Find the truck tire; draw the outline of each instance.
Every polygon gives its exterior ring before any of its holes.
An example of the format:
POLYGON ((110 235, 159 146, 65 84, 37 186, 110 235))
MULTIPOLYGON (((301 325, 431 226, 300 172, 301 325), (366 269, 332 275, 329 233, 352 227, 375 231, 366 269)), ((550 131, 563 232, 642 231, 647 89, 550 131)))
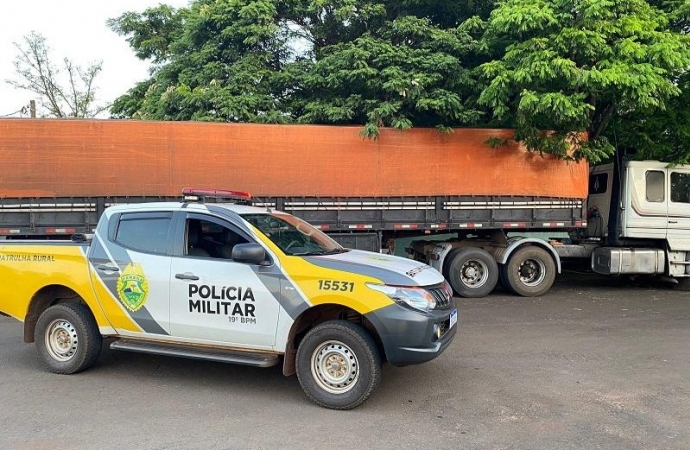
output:
POLYGON ((512 289, 508 280, 507 271, 507 264, 499 264, 499 283, 507 292, 511 293, 515 293, 512 289))
POLYGON ((86 369, 93 365, 100 354, 102 343, 102 338, 91 312, 85 305, 77 303, 64 303, 49 307, 40 316, 37 322, 34 336, 38 353, 46 369, 54 373, 63 374, 72 374, 86 369))
POLYGON ((511 290, 518 295, 529 297, 543 295, 550 289, 555 279, 556 271, 555 262, 549 253, 545 250, 539 247, 533 246, 527 246, 516 251, 510 258, 508 263, 503 266, 504 272, 503 277, 507 282, 511 290))
POLYGON ((450 284, 457 295, 467 298, 473 298, 484 297, 493 291, 499 279, 498 266, 492 255, 482 249, 471 247, 463 247, 455 250, 449 254, 449 261, 446 275, 450 284))
POLYGON ((320 406, 332 409, 345 410, 354 408, 366 401, 381 379, 381 359, 378 348, 373 338, 367 331, 355 324, 340 320, 332 320, 320 324, 310 330, 298 346, 296 357, 296 371, 301 386, 309 399, 320 406))

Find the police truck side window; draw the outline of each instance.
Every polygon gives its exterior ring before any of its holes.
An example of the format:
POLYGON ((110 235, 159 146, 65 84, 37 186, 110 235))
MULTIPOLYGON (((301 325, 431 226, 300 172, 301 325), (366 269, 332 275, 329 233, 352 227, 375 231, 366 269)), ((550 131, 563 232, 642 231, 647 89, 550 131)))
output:
POLYGON ((166 253, 168 242, 168 232, 171 219, 171 214, 152 215, 150 214, 126 214, 122 216, 116 233, 115 241, 125 247, 130 249, 147 253, 162 254, 166 253))
POLYGON ((247 243, 248 241, 232 230, 227 228, 223 228, 221 239, 221 244, 218 248, 218 257, 226 259, 232 259, 232 251, 235 245, 242 243, 247 243))
POLYGON ((204 242, 203 223, 206 222, 196 219, 187 220, 186 229, 186 253, 188 256, 205 257, 210 256, 210 254, 204 246, 204 242))
POLYGON ((232 250, 236 244, 249 242, 234 231, 215 222, 199 219, 189 219, 187 222, 187 249, 186 253, 188 256, 220 258, 225 259, 231 259, 232 250))

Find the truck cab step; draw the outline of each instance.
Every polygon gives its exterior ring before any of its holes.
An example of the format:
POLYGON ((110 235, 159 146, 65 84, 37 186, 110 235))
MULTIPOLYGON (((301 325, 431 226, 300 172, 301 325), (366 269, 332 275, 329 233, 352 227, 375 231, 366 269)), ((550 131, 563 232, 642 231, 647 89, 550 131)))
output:
POLYGON ((110 344, 110 349, 187 358, 246 365, 258 367, 270 367, 276 365, 280 360, 280 356, 276 354, 257 352, 251 352, 228 349, 223 349, 204 347, 193 345, 189 345, 128 339, 118 339, 110 344))

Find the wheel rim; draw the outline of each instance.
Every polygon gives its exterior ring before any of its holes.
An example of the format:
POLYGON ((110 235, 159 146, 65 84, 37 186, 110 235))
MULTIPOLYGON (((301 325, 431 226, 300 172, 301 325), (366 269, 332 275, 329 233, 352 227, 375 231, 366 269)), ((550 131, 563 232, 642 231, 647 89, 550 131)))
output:
POLYGON ((477 260, 470 260, 465 262, 460 269, 460 281, 466 286, 472 288, 478 288, 482 286, 487 282, 489 275, 489 271, 488 267, 484 262, 477 260))
POLYGON ((546 274, 545 264, 540 260, 536 259, 527 259, 521 263, 518 269, 518 273, 520 280, 525 286, 534 287, 539 285, 544 281, 546 274))
POLYGON ((59 319, 51 322, 47 329, 45 336, 46 347, 51 357, 58 361, 64 362, 70 360, 74 355, 78 348, 78 336, 75 327, 69 322, 63 319, 59 319))
POLYGON ((327 392, 335 394, 342 394, 351 390, 357 383, 359 376, 359 366, 357 358, 351 348, 339 341, 327 341, 315 349, 312 355, 311 364, 311 371, 314 378, 318 385, 327 392))

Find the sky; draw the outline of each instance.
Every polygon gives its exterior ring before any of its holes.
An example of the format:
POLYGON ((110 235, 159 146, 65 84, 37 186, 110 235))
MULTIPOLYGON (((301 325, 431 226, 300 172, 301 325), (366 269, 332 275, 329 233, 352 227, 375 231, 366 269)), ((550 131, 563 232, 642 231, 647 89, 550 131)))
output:
MULTIPOLYGON (((103 61, 103 69, 96 79, 98 104, 109 103, 135 85, 136 82, 145 80, 148 76, 149 63, 136 58, 125 39, 109 29, 106 24, 107 19, 117 17, 127 11, 143 12, 147 8, 163 3, 176 7, 186 7, 190 0, 25 0, 15 1, 3 0, 0 16, 0 118, 28 106, 30 99, 38 100, 38 96, 32 92, 19 90, 4 81, 8 79, 17 79, 13 63, 17 52, 14 42, 21 43, 31 31, 43 34, 51 50, 50 55, 54 63, 61 63, 64 57, 71 59, 73 63, 86 67, 92 62, 103 61)), ((21 117, 17 113, 11 117, 21 117)))

